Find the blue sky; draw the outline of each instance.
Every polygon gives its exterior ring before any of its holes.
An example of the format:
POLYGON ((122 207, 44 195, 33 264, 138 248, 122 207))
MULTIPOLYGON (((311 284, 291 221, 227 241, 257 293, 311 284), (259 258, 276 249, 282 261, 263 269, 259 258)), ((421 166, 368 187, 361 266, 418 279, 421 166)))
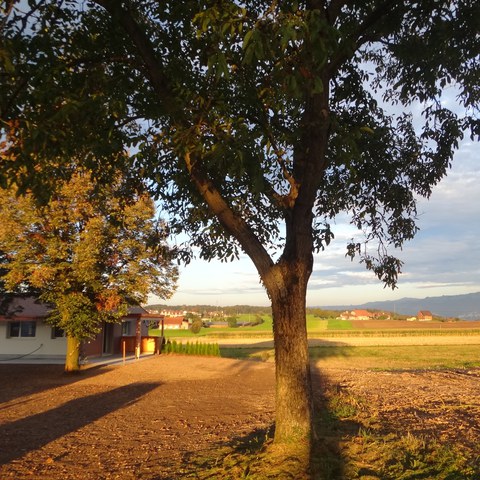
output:
MULTIPOLYGON (((480 291, 480 157, 479 144, 465 140, 454 158, 453 166, 444 180, 438 184, 429 200, 421 200, 418 205, 420 232, 397 254, 404 262, 403 272, 399 279, 398 288, 394 291, 384 288, 371 272, 367 272, 362 265, 345 257, 345 245, 356 231, 348 225, 338 222, 334 227, 335 239, 326 250, 316 256, 307 297, 307 306, 355 304, 379 300, 394 300, 405 297, 423 298, 429 296, 454 295, 480 291)), ((206 304, 220 306, 241 304, 258 305, 268 305, 269 301, 251 261, 246 256, 233 263, 209 262, 197 260, 182 268, 178 289, 174 296, 164 303, 171 305, 192 304, 206 304)))

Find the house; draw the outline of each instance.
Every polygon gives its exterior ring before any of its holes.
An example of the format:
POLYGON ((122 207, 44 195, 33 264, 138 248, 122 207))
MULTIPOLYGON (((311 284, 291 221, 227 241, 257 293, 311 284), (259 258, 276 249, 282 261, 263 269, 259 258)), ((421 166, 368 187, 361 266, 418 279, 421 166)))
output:
POLYGON ((429 311, 419 311, 417 315, 418 320, 421 321, 431 321, 433 320, 433 316, 431 312, 429 311))
POLYGON ((183 316, 179 316, 178 315, 174 316, 165 316, 163 319, 163 328, 166 329, 188 329, 189 327, 189 323, 187 318, 182 315, 183 316))
POLYGON ((171 310, 165 310, 165 309, 160 312, 159 313, 165 317, 182 317, 184 316, 186 312, 185 311, 171 310))
POLYGON ((339 317, 339 319, 346 320, 369 320, 373 318, 374 314, 365 310, 358 309, 358 310, 347 311, 342 313, 339 317))
MULTIPOLYGON (((52 326, 46 322, 49 312, 49 306, 31 297, 15 297, 0 314, 0 356, 15 357, 64 357, 66 353, 66 340, 63 330, 52 326)), ((154 315, 149 315, 141 306, 129 307, 128 314, 122 319, 121 323, 103 323, 100 332, 92 339, 83 342, 81 348, 82 355, 86 357, 100 357, 106 355, 122 353, 123 349, 127 352, 134 352, 136 344, 140 345, 140 351, 153 351, 157 348, 151 344, 156 339, 148 337, 148 326, 150 321, 160 320, 154 315)))
POLYGON ((31 297, 15 297, 2 312, 0 316, 0 352, 2 355, 15 356, 39 355, 58 356, 65 356, 66 350, 66 342, 63 331, 45 323, 45 319, 48 315, 49 311, 48 306, 37 301, 31 297))

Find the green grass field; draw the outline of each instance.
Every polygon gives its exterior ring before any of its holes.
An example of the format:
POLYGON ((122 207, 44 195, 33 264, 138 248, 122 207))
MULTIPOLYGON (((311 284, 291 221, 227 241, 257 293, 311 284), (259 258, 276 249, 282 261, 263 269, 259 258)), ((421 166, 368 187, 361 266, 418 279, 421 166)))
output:
MULTIPOLYGON (((221 328, 213 328, 215 327, 202 328, 198 334, 194 334, 189 330, 164 330, 164 334, 166 338, 204 337, 217 338, 227 336, 249 336, 253 334, 255 336, 271 335, 272 329, 272 320, 271 316, 266 315, 262 317, 264 323, 254 326, 230 328, 231 327, 221 328)), ((252 315, 246 314, 240 314, 238 317, 238 322, 240 323, 252 321, 256 318, 252 315)), ((160 329, 150 329, 150 335, 160 335, 160 329)))
POLYGON ((346 366, 361 363, 364 368, 388 370, 411 369, 441 369, 468 368, 480 366, 480 345, 439 345, 435 346, 368 346, 362 347, 350 346, 316 347, 310 348, 310 357, 314 360, 319 360, 321 365, 323 359, 327 365, 329 359, 339 359, 344 360, 346 366))
MULTIPOLYGON (((323 338, 349 336, 371 336, 385 337, 408 336, 443 335, 480 335, 480 322, 474 322, 468 324, 469 328, 458 328, 467 324, 446 323, 431 325, 427 323, 419 325, 413 325, 406 322, 393 321, 388 328, 380 328, 373 323, 368 328, 360 326, 354 322, 334 319, 321 319, 312 315, 306 315, 308 338, 323 338)), ((231 328, 203 328, 197 335, 188 330, 164 330, 165 337, 172 338, 207 337, 213 339, 237 337, 254 338, 272 336, 272 318, 268 315, 262 316, 264 322, 260 325, 231 328)), ((254 315, 242 314, 238 316, 238 322, 246 322, 254 320, 254 315)), ((151 328, 150 335, 160 335, 160 330, 151 328)))
MULTIPOLYGON (((344 361, 345 367, 361 364, 362 368, 385 370, 447 369, 480 367, 480 345, 440 345, 438 346, 377 346, 373 347, 331 346, 314 347, 310 348, 310 356, 312 360, 317 360, 327 366, 330 360, 344 361)), ((270 348, 243 348, 221 347, 221 356, 229 358, 260 360, 266 361, 274 358, 274 350, 270 348)))
MULTIPOLYGON (((250 326, 231 328, 216 328, 212 327, 208 328, 202 328, 198 334, 194 334, 188 330, 165 330, 164 333, 167 338, 176 337, 181 337, 210 336, 214 337, 229 336, 233 335, 237 336, 266 335, 272 335, 272 318, 268 315, 262 316, 264 323, 254 326, 250 326)), ((307 330, 309 334, 324 333, 328 331, 342 330, 351 330, 352 326, 351 322, 332 319, 327 320, 321 319, 312 315, 307 315, 307 330)), ((239 323, 254 321, 254 315, 240 314, 238 318, 239 323)), ((160 329, 150 329, 150 335, 160 335, 160 329)))

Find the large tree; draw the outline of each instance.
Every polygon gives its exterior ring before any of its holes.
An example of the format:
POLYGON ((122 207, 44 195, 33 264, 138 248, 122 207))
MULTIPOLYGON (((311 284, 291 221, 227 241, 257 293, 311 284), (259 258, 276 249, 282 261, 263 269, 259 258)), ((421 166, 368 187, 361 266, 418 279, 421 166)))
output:
POLYGON ((204 259, 235 259, 241 250, 251 258, 272 303, 277 379, 275 443, 297 440, 308 447, 312 432, 312 400, 305 319, 305 298, 315 252, 325 249, 333 238, 332 221, 343 211, 365 236, 365 243, 350 243, 346 249, 391 288, 395 286, 402 263, 386 247, 399 247, 416 233, 416 198, 429 196, 434 185, 447 173, 454 151, 465 132, 478 136, 479 64, 479 5, 475 0, 347 0, 265 1, 202 0, 53 2, 31 0, 27 9, 9 2, 2 25, 4 40, 1 58, 4 67, 0 105, 4 138, 1 169, 4 180, 41 193, 54 175, 65 175, 63 159, 76 154, 101 179, 107 179, 118 152, 126 146, 132 151, 124 170, 147 179, 170 216, 173 231, 186 231, 204 259), (448 87, 457 93, 456 112, 442 104, 443 90, 448 87), (414 103, 422 112, 417 124, 408 112, 414 103))
POLYGON ((167 232, 162 223, 154 219, 155 209, 152 199, 148 195, 129 192, 121 178, 113 179, 110 185, 100 187, 93 182, 89 173, 77 168, 70 180, 58 186, 46 205, 40 205, 30 192, 20 197, 16 188, 0 191, 0 250, 4 252, 0 281, 6 292, 22 291, 39 293, 39 299, 52 306, 48 320, 51 324, 63 329, 67 337, 67 350, 65 368, 67 372, 79 370, 79 342, 93 337, 101 330, 103 322, 116 322, 127 313, 128 307, 146 302, 150 292, 166 299, 174 290, 177 274, 166 240, 167 232))

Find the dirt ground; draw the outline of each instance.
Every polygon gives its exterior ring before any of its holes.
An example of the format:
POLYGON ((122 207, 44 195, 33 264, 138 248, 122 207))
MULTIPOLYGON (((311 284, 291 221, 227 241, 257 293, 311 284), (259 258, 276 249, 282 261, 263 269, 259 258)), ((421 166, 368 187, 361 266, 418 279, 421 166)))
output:
MULTIPOLYGON (((274 417, 274 364, 213 358, 163 355, 121 366, 93 367, 72 378, 62 374, 62 366, 32 365, 0 365, 0 479, 75 479, 90 480, 113 479, 169 479, 194 478, 195 459, 222 445, 232 445, 256 435, 265 439, 265 430, 271 428, 274 417)), ((329 358, 314 365, 315 396, 319 399, 327 387, 347 391, 367 404, 384 431, 399 431, 427 434, 441 440, 457 442, 472 450, 480 446, 480 370, 425 372, 373 372, 358 365, 347 369, 341 361, 329 358)))

